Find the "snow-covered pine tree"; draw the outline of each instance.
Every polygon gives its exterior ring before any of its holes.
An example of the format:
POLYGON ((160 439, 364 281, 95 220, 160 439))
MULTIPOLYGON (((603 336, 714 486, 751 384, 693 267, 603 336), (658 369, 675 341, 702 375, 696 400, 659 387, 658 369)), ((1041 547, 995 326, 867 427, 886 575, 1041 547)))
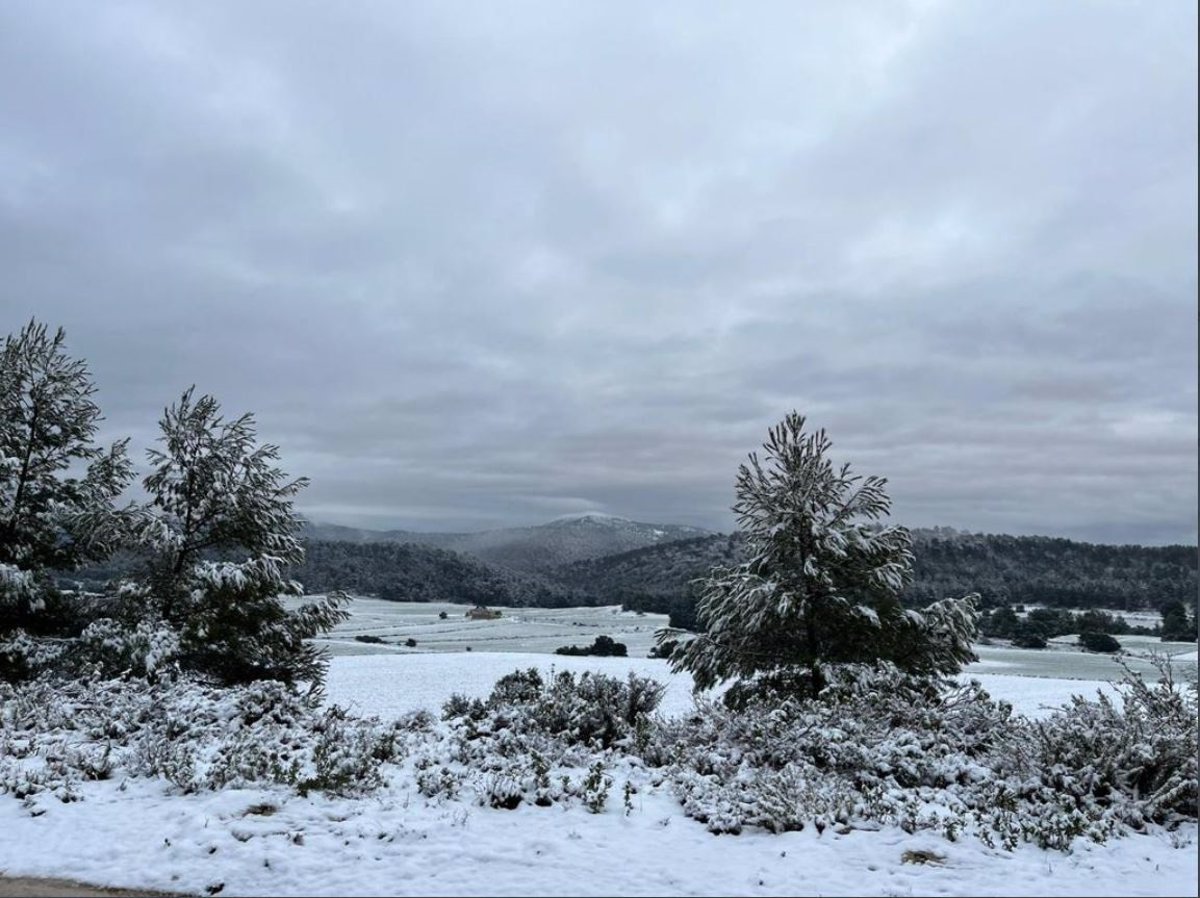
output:
POLYGON ((1161 640, 1166 641, 1194 641, 1197 637, 1196 623, 1194 619, 1189 619, 1188 608, 1182 601, 1169 601, 1162 605, 1160 611, 1162 620, 1161 629, 1161 640))
MULTIPOLYGON (((890 661, 906 672, 922 675, 950 674, 975 657, 970 646, 976 634, 976 596, 942 600, 919 612, 903 609, 898 595, 911 576, 911 538, 906 528, 876 524, 891 511, 884 478, 853 475, 848 464, 835 469, 828 456, 831 443, 823 430, 807 434, 804 417, 794 412, 769 431, 762 462, 754 452, 738 471, 734 510, 746 539, 747 562, 731 567, 717 568, 699 582, 698 618, 703 631, 672 653, 672 668, 691 672, 699 690, 729 679, 738 680, 725 697, 732 704, 769 690, 813 696, 826 685, 829 665, 890 661)), ((658 641, 680 637, 679 631, 662 630, 658 641)))
POLYGON ((94 444, 102 412, 91 398, 96 390, 85 361, 70 358, 65 350, 65 333, 60 327, 52 335, 45 325, 32 320, 17 335, 8 335, 0 352, 0 676, 16 676, 31 672, 18 656, 26 654, 30 638, 17 631, 45 635, 81 629, 85 621, 72 619, 81 610, 55 592, 47 571, 69 569, 84 562, 105 559, 120 540, 122 516, 112 504, 133 477, 124 439, 106 448, 94 444))
POLYGON ((293 509, 293 496, 309 482, 304 478, 290 480, 277 465, 278 446, 258 443, 253 416, 249 413, 229 422, 222 418, 218 402, 208 394, 194 400, 191 387, 161 417, 161 449, 148 450, 152 470, 143 483, 152 500, 138 529, 142 544, 152 551, 146 590, 164 620, 180 632, 180 664, 226 684, 261 679, 322 683, 325 655, 306 641, 345 619, 344 596, 336 592, 289 612, 280 597, 303 594, 301 586, 286 576, 287 568, 302 561, 304 552, 297 535, 301 522, 293 509))

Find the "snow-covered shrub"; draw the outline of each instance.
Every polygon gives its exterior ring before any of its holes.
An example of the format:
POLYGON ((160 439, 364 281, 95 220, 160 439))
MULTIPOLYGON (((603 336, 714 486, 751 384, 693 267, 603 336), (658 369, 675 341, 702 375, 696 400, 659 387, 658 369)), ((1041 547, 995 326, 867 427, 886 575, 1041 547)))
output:
POLYGON ((1011 849, 1024 840, 1063 851, 1079 836, 1101 841, 1126 829, 1196 817, 1196 692, 1165 680, 1150 686, 1135 675, 1127 675, 1121 702, 1077 699, 1042 722, 1012 715, 1010 706, 992 701, 975 683, 949 689, 931 680, 915 680, 894 669, 866 669, 831 684, 818 699, 752 703, 739 713, 722 704, 700 704, 696 713, 658 727, 643 758, 665 769, 686 812, 716 832, 738 832, 748 825, 775 831, 868 821, 898 825, 906 830, 939 829, 950 839, 970 830, 986 842, 1011 849))
POLYGON ((61 640, 50 640, 34 637, 20 629, 0 636, 0 681, 18 682, 31 679, 54 667, 63 654, 68 644, 61 640))
POLYGON ((666 766, 686 812, 718 832, 735 832, 750 824, 776 832, 802 828, 808 821, 821 826, 854 818, 916 826, 921 814, 912 812, 909 798, 941 791, 945 808, 965 810, 966 805, 949 794, 958 786, 989 779, 988 759, 999 736, 1005 732, 1012 709, 991 701, 976 684, 950 689, 937 688, 935 681, 917 680, 887 666, 860 668, 853 677, 846 672, 816 700, 790 700, 778 706, 766 702, 752 703, 739 712, 719 704, 699 704, 697 714, 661 726, 645 756, 648 762, 666 766))
POLYGON ((444 706, 443 717, 449 726, 448 767, 433 760, 419 762, 418 789, 430 798, 457 792, 459 768, 481 805, 511 809, 524 801, 542 806, 575 799, 596 813, 604 809, 613 778, 607 772, 617 755, 639 749, 650 727, 650 716, 661 701, 663 687, 657 681, 631 674, 624 680, 591 672, 576 675, 566 671, 545 679, 536 668, 515 671, 499 679, 486 701, 455 695, 444 706))
POLYGON ((457 797, 462 788, 464 775, 431 757, 426 756, 418 759, 414 764, 416 784, 420 794, 428 798, 441 799, 452 799, 457 797))
POLYGON ((606 774, 604 764, 600 761, 596 761, 589 769, 587 775, 582 784, 582 796, 585 807, 593 813, 599 813, 604 809, 612 783, 612 777, 606 774))
POLYGON ((17 610, 40 610, 44 604, 43 598, 39 595, 32 573, 12 564, 0 563, 0 610, 15 616, 17 610))
POLYGON ((486 775, 481 786, 477 791, 478 800, 480 804, 499 809, 512 810, 519 806, 523 799, 525 792, 524 784, 515 776, 501 772, 494 772, 486 775))
POLYGON ((990 847, 1000 846, 1011 851, 1022 842, 1032 842, 1043 848, 1067 851, 1076 837, 1084 836, 1101 843, 1117 832, 1119 827, 1117 820, 1092 804, 1081 802, 1068 791, 1063 791, 1044 784, 1028 784, 1019 787, 1010 782, 1000 781, 983 791, 982 796, 974 802, 974 808, 970 815, 979 838, 990 847))
POLYGON ((470 701, 454 695, 445 705, 443 717, 475 734, 483 733, 494 734, 506 730, 526 735, 540 734, 553 736, 571 745, 605 749, 630 738, 660 703, 664 688, 658 681, 632 673, 624 680, 588 671, 578 675, 564 670, 546 682, 536 668, 509 674, 501 678, 486 701, 470 701))
POLYGON ((1147 823, 1170 824, 1197 816, 1197 701, 1195 684, 1176 683, 1169 662, 1158 661, 1160 679, 1152 685, 1126 667, 1118 701, 1100 693, 1093 701, 1076 696, 1071 703, 1042 721, 1023 723, 1006 759, 1009 776, 1018 782, 1018 792, 1025 807, 1057 803, 1084 814, 1090 822, 1108 820, 1139 830, 1147 823))
POLYGON ((18 682, 35 676, 52 664, 61 653, 61 643, 47 643, 30 635, 20 624, 32 615, 45 609, 45 595, 32 573, 17 566, 0 562, 0 681, 18 682))
POLYGON ((338 795, 358 795, 374 791, 384 784, 379 768, 381 763, 394 760, 399 755, 398 734, 393 727, 365 725, 361 719, 349 717, 343 709, 334 706, 323 713, 314 726, 317 736, 313 749, 313 773, 299 782, 301 793, 316 790, 338 795))
POLYGON ((127 775, 162 776, 184 792, 270 784, 342 795, 363 794, 383 785, 381 765, 401 759, 411 743, 429 736, 429 715, 412 715, 391 723, 354 718, 337 708, 322 710, 313 699, 276 681, 262 681, 226 690, 185 680, 152 684, 141 681, 38 681, 18 687, 5 687, 0 715, 0 793, 27 795, 64 789, 121 770, 127 775))

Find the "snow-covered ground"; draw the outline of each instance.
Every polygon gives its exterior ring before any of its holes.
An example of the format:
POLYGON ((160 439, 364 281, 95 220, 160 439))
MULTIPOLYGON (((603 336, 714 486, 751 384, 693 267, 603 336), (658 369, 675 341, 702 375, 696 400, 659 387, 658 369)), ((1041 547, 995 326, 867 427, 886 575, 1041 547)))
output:
MULTIPOLYGON (((464 616, 470 605, 443 603, 403 603, 356 596, 350 605, 351 617, 320 642, 334 655, 424 654, 445 652, 548 653, 563 645, 590 645, 597 635, 607 635, 627 645, 630 658, 645 659, 654 642, 654 632, 668 623, 666 615, 622 611, 619 606, 552 609, 503 607, 501 619, 473 621, 464 616), (356 637, 383 639, 383 643, 358 641, 356 637), (417 640, 416 648, 404 645, 407 639, 417 640)), ((1108 681, 1120 678, 1122 671, 1111 656, 1083 652, 1070 637, 1045 650, 1026 650, 1000 644, 976 646, 982 663, 970 669, 985 673, 1002 666, 1005 674, 1063 679, 1108 681)), ((1180 655, 1182 661, 1191 652, 1191 671, 1195 671, 1195 643, 1165 643, 1153 637, 1117 636, 1124 650, 1123 660, 1143 675, 1155 672, 1147 657, 1151 652, 1180 655)))
MULTIPOLYGON (((318 642, 336 656, 351 654, 451 652, 475 651, 553 653, 556 648, 567 645, 590 645, 597 635, 607 635, 627 645, 630 656, 645 658, 654 643, 654 632, 668 623, 667 615, 621 611, 620 606, 582 607, 558 609, 501 607, 501 618, 493 620, 470 620, 464 615, 473 606, 460 604, 391 602, 367 597, 355 597, 350 605, 351 617, 318 642), (383 639, 384 644, 359 642, 356 636, 383 639), (418 646, 409 649, 404 643, 415 638, 418 646)), ((303 600, 290 600, 293 606, 303 600)))
POLYGON ((437 713, 452 693, 481 698, 486 697, 499 678, 517 669, 535 667, 544 672, 593 670, 623 678, 630 671, 657 679, 668 686, 660 709, 667 714, 680 714, 693 707, 691 675, 672 675, 666 661, 644 658, 605 658, 560 656, 530 653, 499 653, 473 652, 456 654, 390 655, 386 654, 332 658, 326 685, 328 701, 348 707, 361 714, 389 717, 424 708, 437 713))
MULTIPOLYGON (((437 712, 452 692, 482 699, 487 695, 498 678, 514 670, 535 667, 543 672, 595 670, 621 678, 631 671, 657 679, 668 686, 660 710, 667 715, 686 713, 693 705, 692 682, 689 674, 673 674, 666 661, 643 658, 599 658, 559 656, 529 653, 493 653, 475 652, 468 654, 381 654, 333 658, 326 684, 327 700, 351 708, 358 714, 391 717, 422 708, 437 712)), ((1112 694, 1115 688, 1106 682, 993 673, 995 666, 985 662, 970 667, 961 679, 978 679, 992 696, 1010 701, 1017 711, 1036 717, 1044 716, 1050 708, 1067 703, 1074 694, 1094 699, 1098 690, 1112 694)))
POLYGON ((833 830, 715 836, 680 813, 678 804, 667 792, 641 793, 628 817, 618 803, 597 816, 581 808, 522 806, 511 812, 455 803, 433 804, 407 792, 352 802, 254 789, 168 797, 161 782, 130 781, 123 792, 118 783, 93 783, 85 800, 31 819, 16 800, 0 801, 0 869, 15 875, 70 875, 93 883, 174 890, 203 895, 219 888, 226 895, 1077 895, 1195 896, 1197 892, 1195 826, 1174 835, 1135 836, 1098 845, 1080 842, 1071 855, 1024 846, 1013 852, 987 849, 970 838, 953 844, 934 834, 890 829, 839 834, 833 830), (941 861, 927 865, 903 862, 907 852, 933 852, 941 861), (276 808, 268 817, 260 813, 264 804, 276 808))
MULTIPOLYGON (((116 778, 82 785, 83 801, 53 805, 36 818, 18 800, 0 797, 0 874, 67 877, 104 885, 173 890, 191 894, 254 895, 1197 895, 1197 827, 1115 839, 1101 845, 1079 840, 1069 854, 1022 845, 1014 852, 987 848, 971 836, 953 843, 930 831, 814 831, 714 836, 699 822, 686 817, 668 787, 647 785, 644 772, 626 766, 604 811, 592 815, 580 804, 496 810, 457 800, 423 798, 404 777, 365 800, 334 799, 277 788, 179 795, 163 780, 116 778), (627 814, 619 797, 622 775, 642 783, 627 814), (905 862, 907 852, 930 852, 934 863, 905 862)), ((564 642, 589 643, 600 632, 635 643, 663 621, 607 609, 516 611, 500 621, 465 622, 462 606, 381 607, 359 599, 354 616, 333 640, 348 650, 331 661, 326 697, 361 713, 391 717, 421 707, 436 711, 452 692, 484 697, 501 675, 518 668, 600 671, 620 676, 631 670, 667 683, 662 712, 676 715, 692 707, 691 680, 639 650, 627 658, 564 657, 546 653, 564 642), (357 643, 352 635, 367 632, 419 640, 417 650, 357 643), (446 651, 456 641, 474 651, 446 651)), ((995 647, 965 673, 1024 713, 1039 715, 1077 693, 1092 697, 1120 672, 1109 660, 1072 652, 1027 653, 995 647), (1081 680, 1068 655, 1103 662, 1104 674, 1081 680)), ((1195 666, 1195 650, 1179 659, 1195 666)))

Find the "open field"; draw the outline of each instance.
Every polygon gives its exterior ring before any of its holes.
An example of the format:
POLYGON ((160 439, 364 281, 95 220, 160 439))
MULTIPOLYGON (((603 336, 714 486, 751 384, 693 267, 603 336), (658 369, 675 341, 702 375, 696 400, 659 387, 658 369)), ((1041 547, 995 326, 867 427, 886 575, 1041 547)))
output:
MULTIPOLYGON (((483 698, 499 677, 515 669, 536 666, 544 672, 597 670, 623 677, 629 670, 656 678, 668 686, 661 710, 671 715, 685 712, 693 703, 691 676, 672 673, 666 661, 647 658, 656 629, 667 625, 667 616, 623 611, 617 606, 554 609, 504 608, 500 619, 477 621, 465 618, 469 605, 442 603, 400 603, 362 597, 352 600, 351 617, 321 642, 333 656, 327 687, 328 700, 353 707, 358 713, 392 716, 420 708, 437 710, 452 692, 483 698), (629 658, 584 658, 553 655, 554 649, 567 644, 586 645, 602 633, 628 645, 629 658), (385 644, 357 642, 354 637, 366 635, 385 639, 385 644), (471 660, 445 657, 471 649, 471 660), (415 649, 403 646, 409 637, 418 641, 415 649)), ((1066 637, 1044 650, 1017 649, 1004 645, 978 645, 979 661, 967 668, 962 677, 978 679, 995 697, 1009 700, 1019 712, 1039 717, 1078 694, 1093 698, 1097 690, 1111 692, 1110 682, 1120 679, 1123 672, 1112 656, 1082 652, 1066 637)), ((1147 659, 1151 651, 1179 656, 1177 676, 1196 679, 1196 645, 1185 643, 1164 643, 1151 637, 1121 636, 1124 662, 1143 675, 1156 673, 1147 659)))
MULTIPOLYGON (((619 606, 552 609, 530 608, 503 608, 500 620, 475 621, 464 618, 469 605, 442 603, 401 603, 358 597, 350 605, 351 618, 321 641, 334 657, 367 654, 417 654, 466 651, 495 653, 550 654, 563 644, 588 645, 601 633, 627 645, 630 658, 645 659, 654 641, 654 631, 668 624, 666 615, 621 611, 619 606), (386 640, 386 644, 356 642, 355 636, 373 636, 386 640), (417 648, 405 648, 404 641, 410 638, 417 640, 417 648)), ((1061 637, 1045 650, 1020 649, 1001 644, 976 646, 980 661, 968 668, 967 673, 1098 681, 1118 680, 1123 672, 1112 656, 1084 652, 1073 645, 1074 637, 1061 637)), ((1118 636, 1125 652, 1121 657, 1132 669, 1147 675, 1155 672, 1147 657, 1153 652, 1191 657, 1179 665, 1181 675, 1196 677, 1196 644, 1165 642, 1149 636, 1118 636)), ((656 662, 664 672, 667 665, 656 662)))
POLYGON ((469 620, 465 616, 471 605, 444 603, 400 603, 356 596, 350 606, 351 618, 318 642, 328 648, 332 656, 405 652, 461 652, 466 650, 489 652, 551 653, 563 645, 590 645, 597 635, 608 635, 628 646, 629 656, 645 658, 654 643, 654 631, 669 623, 665 615, 621 611, 619 606, 583 607, 559 609, 531 608, 502 608, 502 617, 495 620, 469 620), (356 636, 373 636, 387 640, 387 645, 354 641, 356 636), (408 649, 403 644, 407 638, 417 639, 417 649, 408 649))

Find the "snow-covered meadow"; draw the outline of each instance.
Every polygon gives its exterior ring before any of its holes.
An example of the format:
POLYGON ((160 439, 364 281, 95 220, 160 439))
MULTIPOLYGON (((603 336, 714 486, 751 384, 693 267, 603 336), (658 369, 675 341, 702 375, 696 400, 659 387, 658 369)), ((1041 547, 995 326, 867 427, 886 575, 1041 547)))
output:
MULTIPOLYGON (((561 645, 589 645, 601 633, 627 645, 630 659, 645 659, 654 643, 654 632, 668 623, 666 615, 621 610, 620 606, 564 608, 502 608, 499 620, 469 620, 464 614, 472 607, 464 604, 397 602, 355 596, 350 607, 352 616, 319 641, 334 656, 370 654, 420 654, 444 652, 551 653, 561 645), (357 641, 359 637, 382 639, 383 643, 357 641), (416 648, 405 647, 406 639, 415 639, 416 648)), ((1119 678, 1121 671, 1111 656, 1085 652, 1074 645, 1074 637, 1062 637, 1043 650, 1021 649, 1003 645, 976 645, 980 661, 967 672, 985 674, 1002 671, 1007 675, 1070 680, 1109 681, 1119 678)), ((1194 643, 1164 643, 1151 636, 1117 636, 1126 653, 1121 658, 1139 673, 1150 674, 1155 670, 1147 659, 1152 651, 1185 657, 1197 650, 1194 643)), ((292 608, 306 599, 288 599, 292 608)), ((665 670, 665 665, 657 665, 653 670, 665 670)), ((1190 658, 1194 670, 1194 653, 1190 658)))
MULTIPOLYGON (((1169 833, 1159 829, 1098 844, 1079 838, 1068 853, 1021 844, 1013 851, 987 847, 971 835, 952 842, 933 830, 906 831, 896 826, 832 827, 774 834, 754 829, 719 837, 685 814, 669 782, 627 757, 612 767, 613 793, 599 814, 577 802, 496 810, 461 797, 421 795, 411 761, 387 768, 387 785, 365 798, 337 798, 280 787, 182 793, 165 780, 123 775, 78 785, 79 801, 43 800, 31 808, 12 798, 0 800, 0 874, 68 877, 96 884, 222 895, 1183 895, 1197 894, 1197 830, 1194 822, 1169 833), (636 788, 623 801, 622 784, 636 788)), ((498 678, 518 668, 651 676, 667 685, 660 713, 680 716, 694 706, 689 677, 671 673, 666 662, 645 657, 654 629, 665 621, 612 609, 509 609, 496 621, 466 621, 463 606, 403 606, 358 599, 351 618, 328 641, 334 653, 326 685, 326 701, 389 720, 421 708, 436 712, 452 693, 484 698, 498 678), (630 644, 629 658, 565 657, 548 653, 568 641, 586 645, 600 632, 630 644), (356 642, 354 635, 376 635, 400 645, 356 642)), ((1063 649, 1036 653, 983 647, 981 660, 963 675, 1033 717, 1076 694, 1092 696, 1119 673, 1112 661, 1063 649), (1085 664, 1110 676, 1075 677, 1085 664)), ((1195 646, 1180 667, 1194 677, 1195 646)))

